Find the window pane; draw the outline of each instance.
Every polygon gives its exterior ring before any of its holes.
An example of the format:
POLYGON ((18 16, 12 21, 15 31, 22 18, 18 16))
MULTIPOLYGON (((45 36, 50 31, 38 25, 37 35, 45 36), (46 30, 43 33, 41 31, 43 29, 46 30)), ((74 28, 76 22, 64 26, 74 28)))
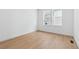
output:
POLYGON ((58 9, 54 10, 52 10, 52 21, 53 25, 62 26, 62 10, 58 9))

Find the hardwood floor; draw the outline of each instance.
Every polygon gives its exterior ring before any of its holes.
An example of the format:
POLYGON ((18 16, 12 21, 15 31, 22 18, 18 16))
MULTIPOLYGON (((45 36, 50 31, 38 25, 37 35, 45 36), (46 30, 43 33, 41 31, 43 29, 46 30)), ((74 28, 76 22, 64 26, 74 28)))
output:
POLYGON ((55 34, 51 33, 41 32, 33 32, 28 34, 27 34, 13 39, 2 42, 0 42, 0 48, 5 49, 26 49, 24 48, 32 49, 30 48, 35 49, 54 49, 52 48, 57 49, 73 49, 71 48, 76 49, 77 48, 76 44, 73 38, 68 36, 55 34))

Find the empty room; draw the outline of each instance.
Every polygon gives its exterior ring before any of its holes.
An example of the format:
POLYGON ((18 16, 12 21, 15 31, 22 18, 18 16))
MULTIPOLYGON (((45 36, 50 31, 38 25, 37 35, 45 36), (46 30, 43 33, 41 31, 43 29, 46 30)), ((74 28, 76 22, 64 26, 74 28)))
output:
POLYGON ((79 22, 79 9, 0 9, 0 49, 78 49, 79 47, 79 26, 78 28, 79 22))

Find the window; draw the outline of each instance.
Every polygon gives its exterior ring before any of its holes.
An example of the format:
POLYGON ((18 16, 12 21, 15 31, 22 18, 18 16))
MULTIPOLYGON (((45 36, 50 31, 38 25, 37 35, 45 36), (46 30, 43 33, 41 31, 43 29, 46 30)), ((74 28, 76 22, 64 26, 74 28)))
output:
POLYGON ((56 10, 52 10, 52 23, 53 25, 62 26, 62 10, 60 9, 54 9, 56 10))
POLYGON ((51 13, 52 15, 51 10, 44 10, 43 13, 43 25, 51 25, 52 24, 52 20, 51 17, 52 19, 51 15, 51 13))
POLYGON ((51 9, 49 10, 43 10, 43 25, 51 25, 62 26, 62 10, 60 9, 52 9, 54 10, 51 9))

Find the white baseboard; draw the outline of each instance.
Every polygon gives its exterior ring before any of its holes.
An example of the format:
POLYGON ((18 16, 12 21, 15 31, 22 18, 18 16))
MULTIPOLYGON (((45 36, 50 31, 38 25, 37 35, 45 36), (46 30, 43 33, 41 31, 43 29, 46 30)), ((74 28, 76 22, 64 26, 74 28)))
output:
POLYGON ((35 32, 37 30, 32 30, 34 31, 29 31, 25 33, 12 35, 10 36, 6 36, 2 35, 4 36, 0 38, 0 42, 8 40, 10 40, 19 36, 21 36, 25 34, 32 33, 30 32, 35 32))

